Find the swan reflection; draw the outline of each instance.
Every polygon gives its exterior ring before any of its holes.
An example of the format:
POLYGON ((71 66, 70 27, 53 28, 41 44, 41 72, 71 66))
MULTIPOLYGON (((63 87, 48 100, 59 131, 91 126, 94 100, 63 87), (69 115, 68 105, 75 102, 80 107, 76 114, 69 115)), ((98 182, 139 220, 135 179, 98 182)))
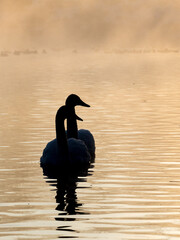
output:
POLYGON ((51 171, 43 168, 43 174, 48 177, 47 178, 46 182, 50 184, 50 186, 55 186, 56 188, 56 194, 55 199, 58 204, 56 208, 56 210, 61 211, 63 211, 63 215, 66 214, 70 215, 71 214, 81 214, 79 211, 79 207, 83 205, 79 203, 77 199, 77 192, 76 194, 77 184, 80 182, 86 182, 87 180, 87 176, 91 175, 89 172, 89 168, 90 168, 94 167, 91 165, 85 165, 87 166, 77 170, 73 169, 62 169, 62 170, 58 175, 56 169, 51 169, 51 171))
POLYGON ((58 179, 57 180, 57 189, 56 202, 58 203, 58 207, 57 205, 56 210, 60 211, 64 211, 68 214, 76 214, 77 207, 83 204, 78 205, 77 200, 76 187, 77 189, 77 176, 64 176, 58 179))
MULTIPOLYGON (((55 171, 53 176, 53 171, 49 172, 48 171, 49 175, 45 175, 47 176, 46 182, 51 186, 55 187, 56 189, 55 202, 56 200, 57 205, 55 209, 58 213, 58 216, 54 218, 56 219, 54 220, 59 221, 60 225, 55 229, 58 231, 62 231, 63 233, 67 232, 71 232, 71 234, 77 231, 74 230, 72 225, 68 225, 64 226, 65 225, 61 222, 69 222, 76 221, 77 219, 76 215, 80 215, 84 214, 87 215, 90 213, 85 212, 82 207, 84 205, 78 199, 77 193, 76 191, 79 187, 78 188, 78 183, 87 181, 87 176, 93 175, 92 174, 90 169, 93 168, 93 165, 89 166, 88 164, 87 166, 77 171, 67 171, 65 169, 63 173, 63 170, 57 177, 57 171, 55 171)), ((74 236, 70 236, 68 237, 72 237, 74 236)), ((87 187, 82 187, 85 188, 87 187)))

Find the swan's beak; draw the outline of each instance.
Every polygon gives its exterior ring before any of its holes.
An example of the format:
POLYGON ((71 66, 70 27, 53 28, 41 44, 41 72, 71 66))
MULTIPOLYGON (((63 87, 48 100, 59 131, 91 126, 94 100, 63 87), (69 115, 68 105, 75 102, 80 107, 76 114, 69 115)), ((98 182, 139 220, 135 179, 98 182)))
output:
POLYGON ((78 103, 78 105, 86 107, 90 107, 91 106, 87 104, 80 99, 78 103))
POLYGON ((75 114, 76 120, 78 120, 82 121, 84 120, 75 114))

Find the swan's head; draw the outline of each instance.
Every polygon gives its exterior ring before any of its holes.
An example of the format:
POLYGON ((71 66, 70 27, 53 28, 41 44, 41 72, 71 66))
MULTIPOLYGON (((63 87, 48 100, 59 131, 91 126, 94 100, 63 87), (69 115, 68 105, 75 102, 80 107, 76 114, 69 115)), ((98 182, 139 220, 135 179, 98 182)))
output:
POLYGON ((68 110, 67 106, 65 105, 64 105, 60 107, 57 112, 56 117, 56 121, 62 120, 63 121, 69 117, 73 115, 73 117, 74 117, 78 120, 83 121, 83 119, 82 119, 75 114, 75 111, 74 113, 69 111, 68 110))
POLYGON ((67 107, 73 107, 77 106, 77 105, 86 107, 90 107, 91 106, 87 104, 80 99, 80 97, 75 94, 72 94, 68 96, 65 103, 67 107))

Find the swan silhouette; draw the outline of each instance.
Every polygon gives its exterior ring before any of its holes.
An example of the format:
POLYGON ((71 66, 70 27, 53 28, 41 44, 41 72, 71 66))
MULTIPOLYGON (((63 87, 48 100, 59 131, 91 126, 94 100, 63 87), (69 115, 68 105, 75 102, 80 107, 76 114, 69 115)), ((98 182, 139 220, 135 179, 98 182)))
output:
MULTIPOLYGON (((72 138, 67 139, 64 124, 65 119, 70 118, 72 117, 73 113, 68 111, 68 110, 67 106, 63 105, 65 106, 60 107, 57 112, 56 115, 56 139, 53 140, 48 143, 45 148, 43 152, 43 154, 40 160, 40 163, 42 168, 47 170, 48 169, 55 168, 58 172, 59 166, 64 167, 68 169, 78 168, 82 166, 88 165, 90 162, 91 158, 88 150, 87 147, 83 141, 78 139, 72 138)), ((74 118, 79 120, 83 119, 79 118, 74 112, 74 118)), ((45 170, 45 175, 47 175, 45 170)))
POLYGON ((83 129, 78 130, 77 124, 77 120, 75 112, 75 106, 80 105, 85 107, 89 107, 91 106, 87 104, 82 101, 79 96, 75 95, 76 94, 72 94, 68 96, 65 103, 67 107, 70 114, 70 117, 67 118, 67 137, 70 138, 77 138, 83 141, 86 145, 91 156, 91 161, 92 163, 95 157, 95 141, 93 136, 89 130, 83 129))

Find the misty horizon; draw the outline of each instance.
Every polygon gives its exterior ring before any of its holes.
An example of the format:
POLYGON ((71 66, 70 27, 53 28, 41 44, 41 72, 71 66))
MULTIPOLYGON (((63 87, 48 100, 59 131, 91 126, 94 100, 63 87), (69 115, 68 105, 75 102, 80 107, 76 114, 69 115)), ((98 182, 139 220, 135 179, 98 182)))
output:
POLYGON ((0 43, 0 48, 26 48, 30 47, 35 48, 56 48, 60 49, 69 48, 97 48, 101 49, 116 48, 179 48, 179 18, 180 3, 177 1, 159 1, 149 0, 145 2, 141 0, 129 1, 119 0, 96 1, 92 0, 82 1, 60 1, 56 0, 52 1, 48 0, 41 1, 27 0, 11 1, 13 0, 1 0, 0 5, 0 10, 1 14, 0 21, 0 32, 1 36, 0 43))

